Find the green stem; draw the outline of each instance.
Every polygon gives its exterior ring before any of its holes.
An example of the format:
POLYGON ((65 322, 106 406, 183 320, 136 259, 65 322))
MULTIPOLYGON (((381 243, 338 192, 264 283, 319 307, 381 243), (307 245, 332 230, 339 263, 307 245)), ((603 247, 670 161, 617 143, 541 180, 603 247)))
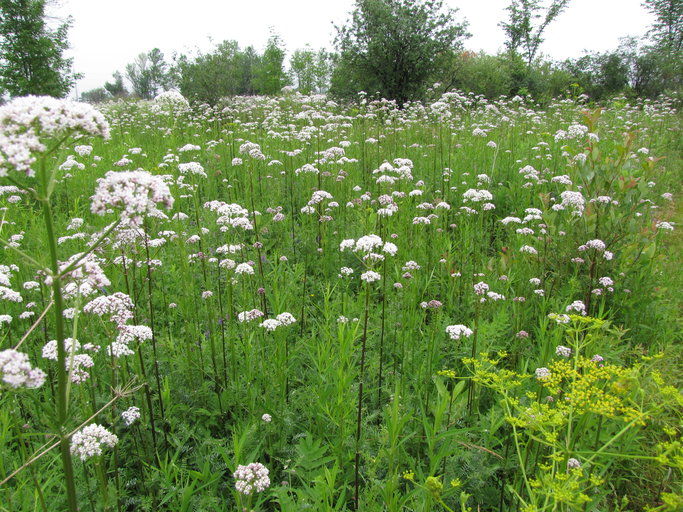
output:
POLYGON ((370 284, 366 283, 365 309, 364 312, 364 326, 362 343, 359 382, 359 386, 357 410, 357 419, 355 463, 355 490, 353 506, 354 510, 358 510, 359 502, 359 495, 360 477, 359 473, 360 459, 360 446, 361 432, 362 410, 363 391, 366 349, 367 333, 369 310, 370 284))
MULTIPOLYGON (((57 378, 58 382, 57 395, 57 410, 60 441, 60 450, 66 484, 68 507, 71 512, 77 512, 78 510, 73 467, 70 450, 69 438, 65 435, 68 407, 68 401, 66 363, 66 353, 64 345, 64 319, 63 315, 64 307, 60 281, 58 277, 59 271, 59 266, 57 254, 57 247, 54 229, 52 209, 48 199, 42 199, 43 209, 47 234, 47 242, 49 250, 51 263, 53 296, 55 307, 54 311, 57 349, 57 378)), ((42 171, 45 172, 43 159, 42 171)))

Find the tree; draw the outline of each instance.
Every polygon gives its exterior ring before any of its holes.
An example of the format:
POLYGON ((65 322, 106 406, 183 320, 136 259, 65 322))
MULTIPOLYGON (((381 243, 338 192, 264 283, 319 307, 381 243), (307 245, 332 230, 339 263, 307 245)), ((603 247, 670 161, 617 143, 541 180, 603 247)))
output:
POLYGON ((507 37, 505 44, 511 54, 522 54, 527 66, 531 65, 543 40, 542 35, 549 24, 557 18, 567 6, 570 0, 552 0, 551 4, 544 10, 539 0, 512 0, 510 5, 506 9, 509 15, 509 21, 500 23, 507 37), (540 23, 535 22, 540 19, 540 23))
POLYGON ((115 81, 111 82, 105 82, 104 88, 111 96, 115 98, 119 98, 126 97, 128 94, 123 82, 123 78, 122 74, 118 70, 112 75, 115 81))
POLYGON ((467 36, 465 22, 459 23, 454 21, 455 9, 444 10, 442 0, 356 0, 355 8, 347 25, 337 29, 336 46, 339 53, 332 79, 331 92, 339 96, 350 96, 362 90, 372 94, 376 92, 386 98, 395 100, 400 104, 419 98, 424 92, 426 83, 435 70, 437 58, 445 52, 453 52, 461 48, 463 39, 467 36))
POLYGON ((72 71, 72 59, 63 58, 63 52, 68 48, 67 33, 71 23, 70 18, 53 32, 45 24, 45 0, 0 0, 0 85, 12 96, 21 96, 30 94, 63 97, 70 91, 79 76, 72 71))
POLYGON ((80 100, 84 102, 91 103, 100 103, 106 101, 112 97, 104 87, 99 88, 93 89, 82 93, 80 100))
POLYGON ((269 95, 273 95, 279 93, 284 86, 288 84, 288 78, 283 66, 285 55, 285 50, 279 36, 275 34, 271 34, 264 52, 260 59, 259 63, 255 70, 254 79, 254 85, 258 94, 269 95))
POLYGON ((321 93, 326 92, 329 86, 329 76, 331 71, 330 56, 323 48, 317 52, 308 47, 304 49, 299 49, 294 52, 290 60, 290 70, 292 77, 296 83, 297 88, 302 94, 321 93))
POLYGON ((185 55, 178 56, 175 70, 180 90, 185 97, 193 100, 215 104, 224 97, 240 94, 253 94, 253 69, 258 61, 258 56, 251 46, 242 52, 237 42, 226 40, 216 46, 212 52, 205 54, 199 53, 195 58, 185 55))
POLYGON ((655 16, 655 21, 649 34, 658 47, 676 52, 683 50, 683 0, 645 0, 643 6, 655 16))
POLYGON ((683 87, 683 0, 645 0, 644 6, 655 15, 655 21, 648 34, 654 44, 648 57, 651 62, 656 62, 659 76, 659 88, 663 90, 676 90, 681 91, 683 87))
POLYGON ((314 91, 315 85, 315 73, 314 69, 315 63, 315 53, 309 46, 305 49, 299 49, 294 52, 290 60, 290 69, 296 84, 297 89, 303 94, 307 95, 314 91))
POLYGON ((143 99, 152 99, 162 90, 167 90, 170 85, 170 80, 168 66, 164 59, 164 55, 157 47, 146 53, 142 53, 138 55, 134 61, 126 66, 126 76, 131 83, 134 93, 143 99))

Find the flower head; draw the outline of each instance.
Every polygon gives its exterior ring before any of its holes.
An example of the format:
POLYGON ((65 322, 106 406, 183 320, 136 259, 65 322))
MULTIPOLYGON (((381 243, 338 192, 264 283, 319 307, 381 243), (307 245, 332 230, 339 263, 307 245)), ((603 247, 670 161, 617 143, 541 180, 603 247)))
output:
POLYGON ((71 453, 78 455, 83 462, 94 455, 102 455, 102 444, 112 448, 118 443, 118 437, 110 432, 102 426, 97 424, 92 424, 85 427, 73 435, 71 439, 71 453))
POLYGON ((0 377, 1 381, 13 388, 25 387, 30 389, 42 386, 46 379, 46 375, 42 370, 32 367, 27 354, 11 349, 0 351, 0 377))
POLYGON ((232 476, 236 479, 235 487, 237 491, 245 495, 250 495, 254 492, 262 492, 270 486, 269 471, 265 466, 259 463, 253 463, 246 465, 239 465, 232 476))
POLYGON ((162 178, 141 170, 139 171, 122 171, 118 172, 110 171, 102 178, 98 179, 98 187, 95 193, 91 198, 91 211, 96 214, 102 215, 116 209, 121 210, 121 221, 134 227, 140 226, 144 217, 160 214, 156 204, 160 204, 169 209, 173 206, 174 200, 167 185, 162 178))
POLYGON ((0 109, 0 177, 6 176, 9 169, 25 173, 29 178, 35 174, 32 166, 36 159, 35 155, 47 151, 47 146, 41 142, 41 138, 55 138, 71 135, 89 135, 109 138, 109 125, 101 113, 88 104, 44 96, 27 96, 14 99, 0 109))
POLYGON ((464 337, 469 337, 474 333, 471 329, 463 325, 457 324, 459 325, 451 325, 446 327, 446 332, 452 340, 458 340, 464 337))
POLYGON ((137 406, 133 406, 124 411, 121 414, 121 416, 127 427, 132 424, 140 418, 140 410, 137 406))

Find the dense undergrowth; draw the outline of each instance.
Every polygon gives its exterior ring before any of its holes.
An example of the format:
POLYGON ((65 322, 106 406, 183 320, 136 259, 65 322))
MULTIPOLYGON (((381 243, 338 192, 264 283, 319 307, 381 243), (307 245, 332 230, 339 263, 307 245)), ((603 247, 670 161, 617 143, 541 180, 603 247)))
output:
POLYGON ((683 507, 680 226, 681 116, 667 100, 629 104, 617 100, 601 109, 562 99, 542 108, 517 98, 495 102, 450 92, 434 102, 398 109, 384 101, 342 107, 321 97, 236 98, 215 108, 187 105, 172 93, 154 102, 120 102, 103 107, 111 138, 79 136, 108 130, 93 128, 67 113, 10 104, 2 110, 4 135, 0 176, 4 248, 0 254, 0 374, 0 510, 347 510, 409 510, 594 511, 679 510, 683 507), (12 348, 47 375, 30 374, 12 348), (47 145, 40 147, 16 136, 30 131, 47 145), (36 156, 27 171, 19 145, 36 156))

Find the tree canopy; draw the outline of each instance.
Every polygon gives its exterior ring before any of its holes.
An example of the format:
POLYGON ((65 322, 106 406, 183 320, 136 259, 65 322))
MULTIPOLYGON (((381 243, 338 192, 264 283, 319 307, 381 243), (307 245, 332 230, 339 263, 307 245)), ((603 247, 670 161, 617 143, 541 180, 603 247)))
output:
POLYGON ((362 90, 371 94, 378 93, 383 97, 396 100, 400 104, 418 98, 435 70, 435 64, 440 55, 461 49, 463 40, 467 35, 465 22, 456 23, 454 9, 444 9, 442 0, 357 0, 350 20, 345 26, 337 28, 336 46, 339 54, 332 80, 332 92, 340 96, 350 96, 362 90))
POLYGON ((570 0, 553 0, 548 7, 544 8, 540 0, 512 0, 510 4, 506 9, 508 13, 508 21, 499 23, 507 37, 505 44, 507 49, 512 53, 520 53, 529 67, 535 58, 543 40, 543 34, 550 23, 556 19, 566 8, 570 0))
POLYGON ((67 33, 71 23, 71 18, 53 31, 48 28, 45 22, 45 0, 0 0, 0 86, 11 96, 21 96, 30 94, 63 97, 67 95, 79 76, 72 71, 72 60, 64 58, 63 53, 68 48, 67 33))

